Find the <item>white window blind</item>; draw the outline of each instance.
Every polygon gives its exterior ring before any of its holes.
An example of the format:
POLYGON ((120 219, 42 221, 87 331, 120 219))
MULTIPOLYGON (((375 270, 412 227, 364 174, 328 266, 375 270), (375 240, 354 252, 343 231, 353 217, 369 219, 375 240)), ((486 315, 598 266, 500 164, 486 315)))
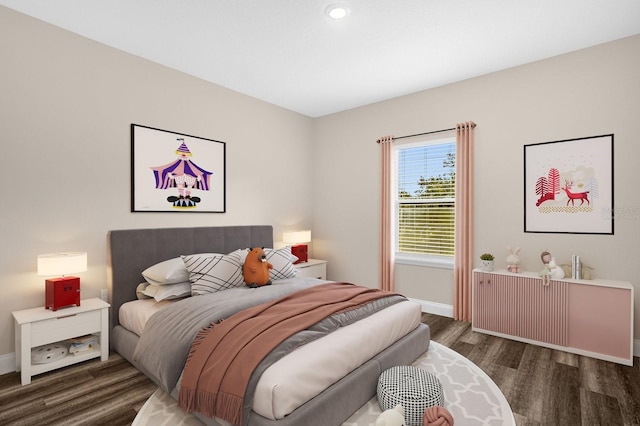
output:
POLYGON ((417 255, 426 255, 431 257, 450 258, 454 255, 455 184, 455 142, 449 139, 442 141, 396 146, 396 176, 395 193, 396 205, 395 212, 397 228, 396 243, 396 252, 417 255))

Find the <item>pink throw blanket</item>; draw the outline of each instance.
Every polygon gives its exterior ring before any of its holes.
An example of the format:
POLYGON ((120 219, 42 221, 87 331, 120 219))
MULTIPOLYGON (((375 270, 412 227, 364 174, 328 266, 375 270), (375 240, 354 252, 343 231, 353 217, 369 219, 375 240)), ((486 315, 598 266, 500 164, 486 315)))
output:
POLYGON ((236 425, 242 424, 244 395, 252 372, 270 351, 289 337, 336 313, 353 309, 371 301, 395 294, 389 292, 343 283, 330 283, 316 286, 242 311, 200 332, 192 344, 183 375, 179 397, 179 406, 185 410, 198 412, 208 417, 218 417, 236 425))

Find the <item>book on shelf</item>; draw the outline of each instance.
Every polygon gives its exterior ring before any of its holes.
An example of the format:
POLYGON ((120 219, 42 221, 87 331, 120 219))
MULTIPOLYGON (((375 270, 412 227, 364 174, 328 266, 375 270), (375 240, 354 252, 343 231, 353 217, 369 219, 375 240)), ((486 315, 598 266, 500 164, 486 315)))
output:
POLYGON ((67 341, 73 345, 84 345, 86 344, 98 342, 99 338, 99 336, 94 334, 87 334, 89 335, 85 335, 72 338, 67 340, 67 341))
POLYGON ((88 351, 94 350, 99 341, 99 336, 92 334, 81 336, 69 339, 67 341, 69 344, 69 353, 73 355, 88 351))
POLYGON ((83 346, 75 347, 73 346, 69 348, 69 352, 70 354, 75 355, 94 350, 96 349, 96 345, 94 344, 88 344, 83 346))
POLYGON ((95 334, 85 334, 84 336, 72 337, 73 338, 66 340, 70 343, 75 344, 82 344, 96 342, 100 339, 100 336, 99 336, 95 334))

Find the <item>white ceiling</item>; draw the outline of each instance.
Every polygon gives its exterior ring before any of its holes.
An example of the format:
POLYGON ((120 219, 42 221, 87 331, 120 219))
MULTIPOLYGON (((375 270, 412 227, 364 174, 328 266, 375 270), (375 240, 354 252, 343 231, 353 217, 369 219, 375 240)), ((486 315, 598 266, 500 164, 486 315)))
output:
POLYGON ((640 33, 640 0, 80 0, 0 0, 0 4, 105 44, 200 78, 311 117, 321 116, 462 80, 640 33), (337 1, 349 6, 350 14, 342 21, 332 21, 324 13, 326 6, 337 1))

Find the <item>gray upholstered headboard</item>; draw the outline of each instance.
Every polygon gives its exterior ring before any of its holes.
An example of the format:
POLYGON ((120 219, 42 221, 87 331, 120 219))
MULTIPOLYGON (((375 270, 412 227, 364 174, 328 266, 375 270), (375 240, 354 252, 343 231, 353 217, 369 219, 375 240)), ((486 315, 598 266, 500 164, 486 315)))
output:
POLYGON ((240 248, 257 247, 273 247, 273 227, 268 225, 248 226, 202 227, 112 230, 107 233, 107 283, 109 299, 111 306, 111 329, 119 324, 118 313, 121 304, 136 299, 135 289, 139 283, 144 281, 141 272, 148 267, 162 261, 183 255, 206 252, 227 253, 240 248))

